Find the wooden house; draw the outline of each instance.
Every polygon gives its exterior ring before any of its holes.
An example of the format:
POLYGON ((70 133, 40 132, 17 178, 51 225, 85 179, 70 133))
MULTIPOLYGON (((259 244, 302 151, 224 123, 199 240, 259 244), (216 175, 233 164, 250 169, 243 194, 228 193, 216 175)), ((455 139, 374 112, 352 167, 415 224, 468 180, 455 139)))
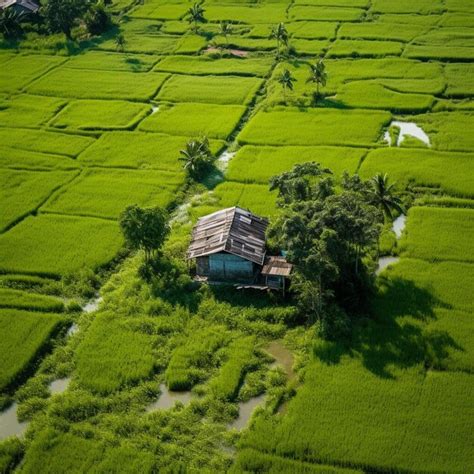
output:
POLYGON ((0 10, 4 10, 10 8, 15 10, 20 13, 21 12, 25 14, 37 13, 39 9, 39 5, 36 1, 32 0, 0 0, 0 10))
POLYGON ((248 285, 255 287, 277 289, 285 289, 285 280, 291 274, 291 266, 284 257, 267 257, 266 252, 266 232, 268 225, 268 220, 238 207, 234 207, 218 211, 199 219, 193 230, 191 242, 188 251, 188 259, 196 259, 196 275, 198 279, 207 281, 248 285))

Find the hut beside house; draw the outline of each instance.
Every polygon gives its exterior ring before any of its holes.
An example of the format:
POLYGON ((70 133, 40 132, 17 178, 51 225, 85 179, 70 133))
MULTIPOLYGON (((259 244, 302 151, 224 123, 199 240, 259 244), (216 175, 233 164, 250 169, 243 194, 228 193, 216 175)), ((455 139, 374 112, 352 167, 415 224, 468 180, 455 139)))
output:
POLYGON ((196 278, 205 281, 235 284, 241 287, 247 287, 277 289, 285 289, 287 279, 290 275, 292 267, 283 256, 266 256, 266 232, 268 225, 268 220, 253 214, 249 211, 238 207, 234 207, 221 210, 201 218, 194 227, 187 257, 196 261, 196 278))

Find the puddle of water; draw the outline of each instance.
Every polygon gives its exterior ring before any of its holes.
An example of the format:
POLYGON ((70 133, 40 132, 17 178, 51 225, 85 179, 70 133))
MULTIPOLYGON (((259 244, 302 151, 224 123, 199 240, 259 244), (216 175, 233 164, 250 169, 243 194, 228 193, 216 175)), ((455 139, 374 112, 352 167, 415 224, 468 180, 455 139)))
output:
POLYGON ((217 163, 217 167, 222 171, 226 170, 229 162, 236 154, 236 152, 229 152, 228 150, 224 150, 220 156, 218 158, 216 162, 217 163))
POLYGON ((152 105, 152 110, 151 115, 156 114, 154 113, 158 112, 160 107, 158 106, 156 106, 152 105))
MULTIPOLYGON (((396 146, 400 146, 404 140, 406 136, 410 136, 418 139, 427 145, 427 146, 431 146, 430 140, 428 136, 420 126, 413 122, 392 121, 388 127, 394 126, 399 127, 400 131, 397 141, 396 146)), ((387 130, 384 134, 384 139, 388 144, 390 146, 394 145, 391 139, 390 134, 387 130)))
POLYGON ((19 422, 17 418, 17 403, 13 403, 4 411, 0 413, 0 441, 11 436, 22 436, 27 428, 28 424, 27 422, 19 422))
POLYGON ((167 388, 165 384, 161 384, 159 388, 161 392, 158 399, 147 407, 147 411, 149 412, 161 409, 162 410, 166 410, 174 407, 176 402, 180 402, 186 405, 190 402, 192 398, 192 394, 188 391, 184 392, 177 392, 171 391, 167 388))
POLYGON ((378 275, 389 266, 397 263, 401 259, 398 257, 391 256, 387 256, 385 257, 381 257, 378 261, 378 266, 376 270, 375 274, 378 275))
POLYGON ((73 323, 69 328, 67 332, 67 335, 68 337, 73 335, 73 334, 77 333, 79 329, 77 324, 75 323, 73 323))
POLYGON ((86 313, 90 313, 95 312, 98 308, 103 299, 101 296, 94 298, 87 302, 82 308, 82 310, 86 313))
POLYGON ((400 238, 402 234, 406 224, 406 215, 402 214, 394 220, 392 227, 392 229, 398 239, 400 238))
POLYGON ((273 341, 267 346, 266 351, 276 360, 271 366, 281 366, 285 372, 289 380, 295 379, 296 375, 293 369, 294 359, 292 352, 288 349, 279 341, 273 341))
POLYGON ((71 380, 68 376, 67 378, 57 379, 53 381, 49 384, 49 389, 52 395, 55 394, 62 393, 67 390, 68 387, 71 380))
POLYGON ((239 414, 237 418, 228 425, 229 429, 236 429, 240 431, 246 427, 251 417, 253 412, 256 408, 264 403, 265 397, 265 393, 256 397, 254 397, 245 402, 239 402, 239 414))

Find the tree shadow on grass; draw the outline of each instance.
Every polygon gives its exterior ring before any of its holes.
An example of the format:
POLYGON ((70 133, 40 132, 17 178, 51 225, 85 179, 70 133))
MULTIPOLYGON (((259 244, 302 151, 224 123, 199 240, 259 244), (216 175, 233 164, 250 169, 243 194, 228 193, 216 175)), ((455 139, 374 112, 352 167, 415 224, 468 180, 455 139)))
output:
POLYGON ((394 379, 398 371, 421 365, 427 368, 435 368, 442 367, 444 362, 449 356, 451 350, 464 350, 446 331, 432 331, 427 328, 426 322, 437 318, 433 309, 444 305, 427 290, 420 288, 413 282, 399 278, 393 278, 382 283, 379 293, 373 301, 374 318, 356 322, 350 342, 322 342, 315 346, 313 352, 318 359, 329 365, 338 364, 344 355, 360 358, 365 368, 381 378, 394 379))

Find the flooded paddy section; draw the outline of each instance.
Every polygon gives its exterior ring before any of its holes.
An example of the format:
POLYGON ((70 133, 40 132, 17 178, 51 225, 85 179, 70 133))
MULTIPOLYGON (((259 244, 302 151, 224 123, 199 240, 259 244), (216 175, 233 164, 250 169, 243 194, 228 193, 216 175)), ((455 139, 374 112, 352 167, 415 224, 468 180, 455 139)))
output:
POLYGON ((256 408, 263 405, 265 401, 265 394, 261 394, 261 395, 251 398, 247 401, 243 402, 239 402, 239 414, 237 418, 227 425, 229 429, 235 429, 240 431, 246 427, 253 413, 256 408))
POLYGON ((294 361, 294 357, 292 352, 283 345, 281 341, 273 341, 265 348, 266 352, 272 356, 275 360, 272 366, 280 366, 284 371, 290 381, 296 379, 296 374, 293 369, 294 361))
POLYGON ((413 122, 392 121, 384 135, 384 139, 388 144, 390 146, 400 146, 407 136, 413 137, 419 140, 429 147, 432 145, 428 136, 422 128, 413 122), (389 129, 395 127, 399 129, 398 137, 396 143, 392 143, 392 139, 389 129))
POLYGON ((62 393, 66 391, 71 381, 71 377, 65 377, 67 378, 62 378, 54 380, 49 384, 49 389, 51 394, 53 395, 62 393))
POLYGON ((101 296, 96 296, 96 297, 90 300, 85 304, 84 304, 82 308, 83 312, 87 313, 91 313, 97 311, 103 299, 101 296))
MULTIPOLYGON (((390 266, 395 264, 399 262, 400 258, 395 256, 389 256, 384 256, 379 259, 377 268, 375 272, 377 276, 390 266)), ((394 232, 397 239, 400 239, 402 235, 406 225, 406 215, 402 214, 396 218, 393 222, 392 227, 392 231, 394 232)))
POLYGON ((20 422, 17 417, 17 408, 18 406, 16 402, 13 402, 10 406, 0 413, 0 441, 7 438, 12 436, 16 436, 21 437, 27 429, 28 423, 26 422, 20 422))
POLYGON ((184 406, 188 405, 193 397, 192 393, 189 391, 178 392, 170 391, 164 383, 159 386, 160 394, 157 400, 150 404, 147 408, 147 412, 150 412, 158 410, 167 410, 173 408, 177 402, 181 402, 184 406))

